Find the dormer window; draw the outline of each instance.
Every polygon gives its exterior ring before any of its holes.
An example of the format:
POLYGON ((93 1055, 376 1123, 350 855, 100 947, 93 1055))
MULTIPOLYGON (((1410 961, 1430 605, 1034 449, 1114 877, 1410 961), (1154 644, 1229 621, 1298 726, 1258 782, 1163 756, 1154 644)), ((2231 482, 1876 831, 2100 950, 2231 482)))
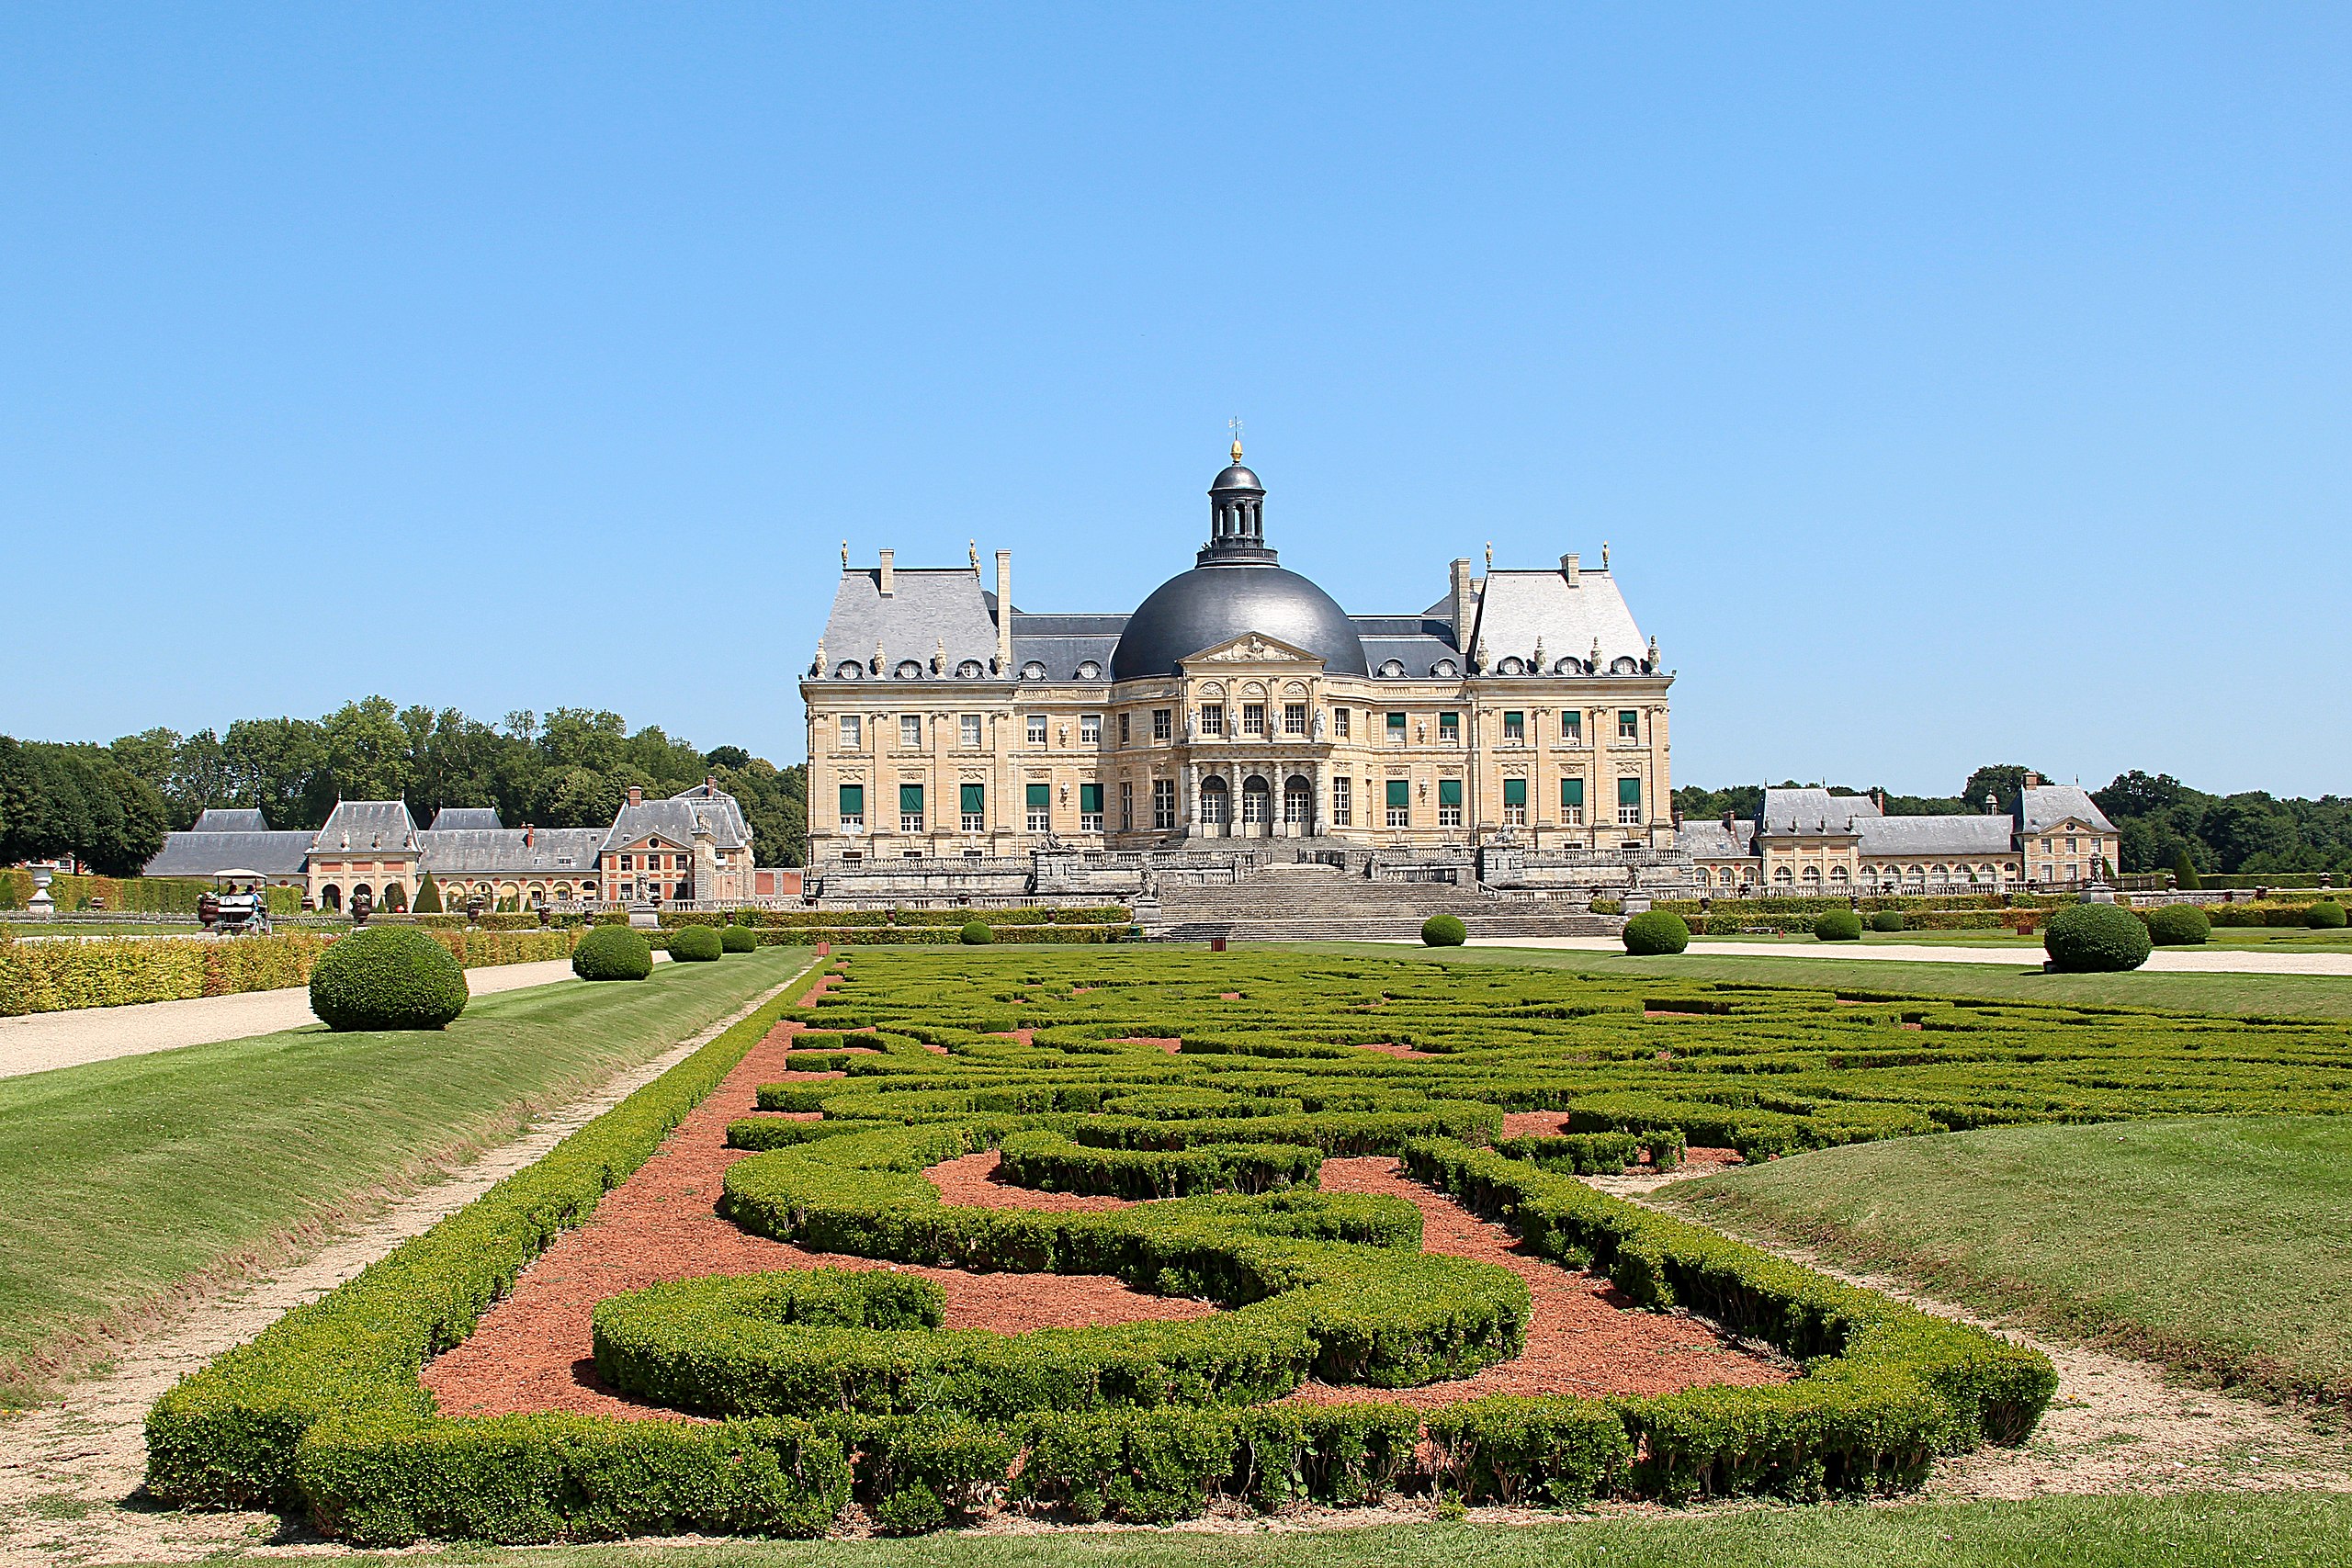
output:
POLYGON ((1433 677, 1443 679, 1450 679, 1458 676, 1458 666, 1453 660, 1446 659, 1438 661, 1432 668, 1430 672, 1433 677))
POLYGON ((851 681, 862 679, 865 672, 863 665, 855 660, 843 660, 835 665, 834 675, 836 679, 851 681))
POLYGON ((1610 673, 1616 675, 1630 675, 1639 673, 1639 662, 1631 657, 1620 657, 1612 661, 1610 666, 1610 673))
POLYGON ((1079 679, 1088 681, 1102 679, 1102 667, 1098 662, 1090 660, 1081 662, 1077 666, 1076 674, 1079 679))
POLYGON ((1401 678, 1406 674, 1405 668, 1401 660, 1392 659, 1382 662, 1378 670, 1378 675, 1388 678, 1401 678))
POLYGON ((978 660, 967 659, 958 662, 955 671, 956 678, 967 680, 980 678, 984 669, 978 660))
POLYGON ((1037 660, 1029 660, 1022 666, 1020 673, 1023 680, 1042 680, 1046 678, 1046 671, 1045 664, 1037 660))
POLYGON ((895 678, 904 680, 920 679, 923 673, 923 667, 920 660, 907 660, 899 662, 895 668, 893 672, 895 678))
POLYGON ((1517 657, 1506 657, 1499 661, 1496 667, 1496 672, 1500 675, 1512 676, 1527 673, 1527 664, 1517 657))

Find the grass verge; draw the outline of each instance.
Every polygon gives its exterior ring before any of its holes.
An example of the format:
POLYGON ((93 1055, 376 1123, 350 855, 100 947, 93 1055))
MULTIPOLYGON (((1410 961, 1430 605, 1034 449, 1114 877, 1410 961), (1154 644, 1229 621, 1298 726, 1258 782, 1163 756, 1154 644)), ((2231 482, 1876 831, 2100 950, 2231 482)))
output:
POLYGON ((2340 1117, 2201 1117, 2080 1126, 2018 1126, 1825 1149, 1662 1190, 1659 1200, 1710 1224, 1815 1247, 1837 1261, 1901 1274, 1973 1307, 2128 1349, 2197 1377, 2245 1385, 2274 1398, 2352 1402, 2352 1252, 2342 1242, 2341 1218, 2352 1206, 2352 1124, 2340 1117))
POLYGON ((515 1133, 534 1113, 562 1105, 734 1011, 805 964, 804 951, 775 947, 713 964, 658 965, 649 981, 629 985, 564 983, 477 998, 446 1032, 284 1032, 0 1079, 0 1401, 21 1401, 72 1365, 100 1335, 137 1324, 192 1285, 229 1277, 283 1252, 295 1238, 340 1224, 439 1165, 515 1133))

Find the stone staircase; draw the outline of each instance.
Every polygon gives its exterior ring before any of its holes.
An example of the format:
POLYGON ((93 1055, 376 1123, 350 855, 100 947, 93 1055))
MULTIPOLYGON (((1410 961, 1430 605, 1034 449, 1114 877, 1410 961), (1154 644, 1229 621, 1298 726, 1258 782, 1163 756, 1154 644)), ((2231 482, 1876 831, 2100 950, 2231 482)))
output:
POLYGON ((1329 941, 1418 940, 1423 921, 1437 914, 1461 917, 1473 938, 1502 941, 1515 937, 1615 934, 1623 921, 1566 904, 1556 907, 1489 897, 1469 886, 1373 880, 1317 863, 1277 863, 1235 884, 1194 886, 1162 886, 1159 917, 1147 931, 1155 940, 1329 941))

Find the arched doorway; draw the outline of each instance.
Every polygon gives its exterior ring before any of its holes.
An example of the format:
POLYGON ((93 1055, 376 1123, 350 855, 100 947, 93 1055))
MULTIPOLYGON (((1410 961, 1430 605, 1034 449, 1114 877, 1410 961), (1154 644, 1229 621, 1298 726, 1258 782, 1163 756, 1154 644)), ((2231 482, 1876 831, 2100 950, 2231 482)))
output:
POLYGON ((331 911, 340 911, 342 905, 342 897, 340 887, 330 883, 322 888, 319 897, 319 904, 322 908, 331 911))
POLYGON ((1305 776, 1293 774, 1283 784, 1282 820, 1287 827, 1303 831, 1310 825, 1313 813, 1313 785, 1305 776))
POLYGON ((1202 781, 1200 808, 1201 820, 1205 827, 1221 828, 1230 821, 1230 801, 1228 785, 1222 777, 1211 776, 1202 781))
POLYGON ((1252 774, 1243 781, 1241 819, 1245 831, 1264 832, 1271 824, 1272 794, 1271 785, 1263 776, 1252 774))

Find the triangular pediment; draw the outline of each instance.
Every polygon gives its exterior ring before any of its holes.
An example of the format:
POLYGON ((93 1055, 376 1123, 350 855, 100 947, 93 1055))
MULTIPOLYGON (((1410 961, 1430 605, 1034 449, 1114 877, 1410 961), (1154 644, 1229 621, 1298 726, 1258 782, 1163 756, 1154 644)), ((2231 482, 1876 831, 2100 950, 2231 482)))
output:
POLYGON ((1304 649, 1253 632, 1234 637, 1177 660, 1181 666, 1210 665, 1310 666, 1320 668, 1324 660, 1304 649))

